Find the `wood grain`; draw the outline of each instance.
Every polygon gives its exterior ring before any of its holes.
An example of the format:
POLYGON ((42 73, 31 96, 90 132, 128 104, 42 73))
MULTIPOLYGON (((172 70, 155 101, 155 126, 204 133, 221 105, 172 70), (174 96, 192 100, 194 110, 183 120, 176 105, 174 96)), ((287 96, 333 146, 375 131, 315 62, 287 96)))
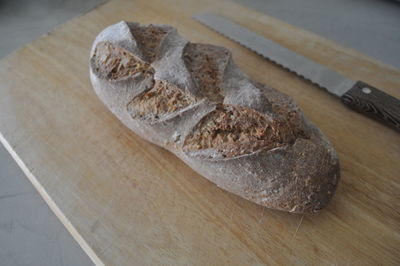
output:
POLYGON ((351 108, 370 117, 387 125, 399 131, 400 133, 400 100, 393 97, 368 84, 361 81, 358 81, 354 86, 341 97, 342 102, 351 108))
POLYGON ((0 138, 58 216, 96 263, 111 265, 153 264, 234 265, 267 264, 272 265, 302 264, 313 265, 400 265, 400 138, 397 132, 346 108, 334 97, 192 20, 190 15, 202 11, 215 11, 240 24, 285 46, 356 80, 362 80, 400 98, 400 71, 370 59, 356 52, 277 20, 227 1, 174 1, 148 0, 128 1, 121 0, 109 2, 90 12, 59 27, 55 31, 0 61, 0 138), (272 86, 294 97, 306 114, 328 137, 339 153, 341 161, 342 177, 337 193, 328 208, 317 215, 302 216, 266 209, 223 191, 197 174, 170 153, 139 138, 123 126, 96 97, 89 82, 88 65, 89 48, 96 35, 105 27, 121 20, 172 24, 191 41, 222 45, 232 50, 234 58, 240 67, 254 79, 272 86))

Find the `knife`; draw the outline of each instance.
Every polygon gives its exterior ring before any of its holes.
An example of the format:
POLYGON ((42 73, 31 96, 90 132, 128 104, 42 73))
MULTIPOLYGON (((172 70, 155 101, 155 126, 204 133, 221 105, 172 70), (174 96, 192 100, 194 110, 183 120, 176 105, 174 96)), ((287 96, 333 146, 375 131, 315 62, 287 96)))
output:
POLYGON ((331 93, 339 97, 344 104, 356 111, 368 116, 393 128, 400 131, 400 100, 362 81, 354 81, 326 67, 288 49, 237 24, 221 16, 210 13, 201 13, 193 15, 193 18, 203 24, 221 34, 253 51, 271 61, 326 90, 331 93))

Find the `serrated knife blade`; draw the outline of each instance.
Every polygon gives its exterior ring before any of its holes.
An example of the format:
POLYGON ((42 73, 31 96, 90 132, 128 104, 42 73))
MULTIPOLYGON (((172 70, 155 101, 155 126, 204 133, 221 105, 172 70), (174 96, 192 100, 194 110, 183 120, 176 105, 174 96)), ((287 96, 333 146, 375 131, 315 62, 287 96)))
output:
POLYGON ((367 115, 400 131, 400 101, 376 88, 361 81, 354 81, 314 61, 288 49, 266 38, 255 33, 250 30, 231 21, 221 16, 211 13, 201 13, 193 15, 193 18, 201 23, 234 41, 281 66, 337 96, 341 98, 343 103, 357 111, 367 115))

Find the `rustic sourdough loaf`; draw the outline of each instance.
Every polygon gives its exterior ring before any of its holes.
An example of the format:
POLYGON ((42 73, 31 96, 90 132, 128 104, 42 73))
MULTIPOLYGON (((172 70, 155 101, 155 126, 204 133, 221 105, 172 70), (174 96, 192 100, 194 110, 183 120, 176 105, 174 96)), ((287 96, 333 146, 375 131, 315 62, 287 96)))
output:
POLYGON ((137 23, 121 22, 104 29, 94 41, 90 56, 90 77, 96 93, 109 109, 129 128, 143 138, 172 152, 200 174, 224 189, 266 207, 298 213, 308 213, 317 211, 324 207, 333 195, 339 179, 339 161, 336 153, 322 133, 305 118, 295 103, 286 95, 264 85, 252 81, 235 65, 228 50, 214 45, 191 43, 180 36, 174 28, 166 25, 141 25, 137 23))

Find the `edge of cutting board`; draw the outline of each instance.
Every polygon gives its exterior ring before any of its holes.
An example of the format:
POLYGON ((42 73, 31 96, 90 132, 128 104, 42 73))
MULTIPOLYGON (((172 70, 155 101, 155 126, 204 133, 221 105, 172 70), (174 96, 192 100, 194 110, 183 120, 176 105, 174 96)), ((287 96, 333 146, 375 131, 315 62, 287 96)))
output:
POLYGON ((89 257, 95 265, 105 265, 96 254, 94 251, 79 233, 69 220, 64 214, 61 210, 51 198, 49 194, 46 191, 41 185, 33 174, 18 155, 13 148, 4 137, 0 131, 0 141, 23 172, 53 212, 84 251, 89 257))

